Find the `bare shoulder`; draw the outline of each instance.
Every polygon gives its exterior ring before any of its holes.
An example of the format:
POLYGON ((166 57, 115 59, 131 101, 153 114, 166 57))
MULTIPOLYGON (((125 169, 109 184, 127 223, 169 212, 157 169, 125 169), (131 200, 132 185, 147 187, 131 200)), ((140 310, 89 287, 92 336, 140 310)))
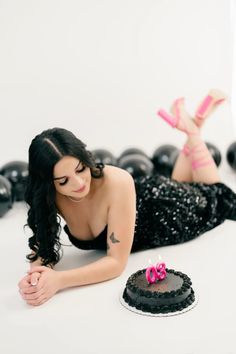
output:
POLYGON ((104 173, 106 180, 107 189, 113 193, 119 193, 126 192, 129 190, 134 190, 134 181, 132 176, 125 170, 118 167, 107 165, 106 165, 104 169, 104 173))
POLYGON ((118 167, 107 165, 106 165, 104 169, 104 173, 106 177, 108 183, 115 184, 121 184, 125 183, 129 184, 129 183, 133 184, 134 182, 133 178, 130 173, 125 170, 118 167))

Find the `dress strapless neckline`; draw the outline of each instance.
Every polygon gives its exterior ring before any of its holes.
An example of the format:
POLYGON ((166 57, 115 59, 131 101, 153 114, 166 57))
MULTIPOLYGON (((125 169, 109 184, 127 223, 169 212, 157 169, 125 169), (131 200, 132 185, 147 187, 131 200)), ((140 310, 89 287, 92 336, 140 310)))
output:
POLYGON ((64 230, 68 236, 72 244, 81 249, 89 250, 90 249, 99 249, 104 250, 106 249, 107 229, 107 224, 105 227, 99 234, 98 236, 97 236, 93 239, 83 240, 76 237, 72 235, 67 225, 65 225, 64 228, 64 230))

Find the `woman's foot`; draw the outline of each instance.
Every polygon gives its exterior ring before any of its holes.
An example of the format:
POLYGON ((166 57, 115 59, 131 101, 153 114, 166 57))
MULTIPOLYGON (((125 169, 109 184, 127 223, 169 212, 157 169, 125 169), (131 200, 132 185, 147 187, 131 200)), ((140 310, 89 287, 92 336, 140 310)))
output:
POLYGON ((184 98, 178 98, 173 104, 171 108, 172 115, 165 111, 166 110, 160 109, 157 113, 158 115, 170 125, 174 128, 176 128, 181 131, 185 132, 188 135, 198 135, 199 133, 199 129, 186 111, 184 105, 184 98))

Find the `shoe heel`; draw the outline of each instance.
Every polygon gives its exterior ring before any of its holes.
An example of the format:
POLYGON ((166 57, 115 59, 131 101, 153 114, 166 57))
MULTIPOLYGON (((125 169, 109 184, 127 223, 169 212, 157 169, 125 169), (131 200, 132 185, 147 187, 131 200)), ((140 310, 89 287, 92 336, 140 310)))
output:
POLYGON ((208 95, 208 97, 207 95, 198 109, 196 113, 196 116, 199 118, 204 118, 204 115, 208 108, 212 102, 213 101, 213 97, 208 95))
POLYGON ((162 109, 161 109, 157 112, 157 116, 158 115, 170 125, 174 128, 175 127, 176 127, 177 122, 177 118, 173 116, 172 116, 164 110, 162 109))
POLYGON ((195 116, 200 119, 205 119, 208 114, 207 111, 212 108, 216 105, 218 105, 225 101, 227 97, 226 96, 224 93, 218 90, 211 90, 211 93, 208 94, 198 108, 195 116))

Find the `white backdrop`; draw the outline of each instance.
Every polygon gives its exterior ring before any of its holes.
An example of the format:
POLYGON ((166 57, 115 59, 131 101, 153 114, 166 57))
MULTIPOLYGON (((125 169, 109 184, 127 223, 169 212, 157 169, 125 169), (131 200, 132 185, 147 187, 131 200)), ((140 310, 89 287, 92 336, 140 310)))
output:
MULTIPOLYGON (((156 110, 161 106, 167 108, 177 96, 185 96, 188 109, 192 114, 198 103, 211 87, 222 88, 231 98, 232 76, 232 33, 230 25, 230 0, 39 0, 0 0, 0 117, 1 121, 0 164, 17 159, 27 159, 27 149, 33 137, 43 130, 57 125, 71 130, 85 142, 91 150, 100 147, 107 148, 116 155, 128 146, 135 145, 141 147, 150 155, 159 144, 172 142, 180 147, 184 138, 179 132, 172 130, 156 116, 156 110)), ((229 100, 206 124, 204 131, 204 138, 218 146, 223 153, 228 145, 236 138, 229 100)))
MULTIPOLYGON (((210 87, 217 87, 226 91, 230 98, 206 123, 203 137, 216 144, 223 151, 236 137, 232 116, 232 103, 236 104, 232 97, 232 82, 233 35, 230 8, 235 0, 32 0, 0 0, 0 165, 13 159, 27 159, 28 145, 36 134, 49 127, 60 126, 72 130, 87 143, 89 148, 104 147, 118 155, 126 146, 138 145, 151 154, 156 146, 170 141, 180 147, 184 138, 181 134, 156 117, 156 110, 161 106, 168 108, 172 101, 179 96, 186 96, 187 106, 191 113, 210 87)), ((45 351, 60 354, 110 354, 131 353, 142 354, 148 351, 169 354, 235 354, 235 320, 236 316, 235 297, 236 290, 235 275, 235 223, 230 220, 191 242, 138 252, 130 256, 127 267, 121 276, 111 281, 61 292, 42 306, 33 308, 26 305, 19 295, 17 284, 29 268, 24 255, 28 253, 27 236, 23 229, 26 219, 26 207, 21 203, 15 203, 13 208, 0 220, 1 277, 0 306, 0 325, 1 331, 0 352, 8 354, 41 354, 45 351), (135 315, 120 305, 119 296, 131 274, 148 265, 148 259, 155 261, 160 255, 169 267, 189 274, 200 301, 195 308, 183 315, 161 319, 135 315), (227 301, 222 302, 222 293, 227 284, 227 301)), ((101 254, 97 252, 88 252, 71 247, 64 247, 64 257, 57 266, 58 270, 73 268, 96 260, 101 254)), ((227 170, 226 163, 221 165, 225 182, 236 191, 235 172, 227 170)), ((62 244, 68 244, 68 238, 62 233, 62 244)))

